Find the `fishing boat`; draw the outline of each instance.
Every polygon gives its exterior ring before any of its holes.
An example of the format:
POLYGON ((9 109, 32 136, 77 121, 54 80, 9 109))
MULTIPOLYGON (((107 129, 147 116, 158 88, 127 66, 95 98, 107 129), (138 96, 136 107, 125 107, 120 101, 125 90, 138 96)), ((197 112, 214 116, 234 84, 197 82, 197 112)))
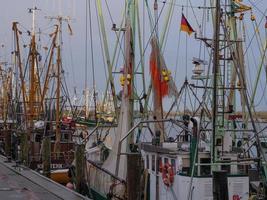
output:
MULTIPOLYGON (((192 79, 202 81, 203 85, 189 84, 186 79, 186 87, 200 88, 205 89, 203 97, 199 102, 200 112, 192 112, 172 121, 178 128, 177 134, 172 142, 168 142, 168 138, 161 136, 165 132, 155 125, 155 133, 152 143, 141 143, 140 147, 147 174, 146 199, 244 199, 262 199, 264 195, 260 191, 266 180, 264 151, 258 135, 259 131, 255 116, 252 112, 253 107, 248 96, 245 68, 243 42, 237 30, 237 14, 243 16, 252 8, 237 1, 227 1, 231 7, 221 6, 221 1, 217 0, 213 5, 213 38, 199 37, 196 32, 195 38, 205 42, 211 49, 211 57, 210 61, 212 68, 206 75, 203 69, 204 62, 200 59, 193 59, 194 66, 192 79), (236 113, 237 107, 234 107, 234 96, 237 92, 240 94, 242 110, 242 115, 236 113), (209 90, 211 95, 211 104, 207 104, 207 94, 209 90), (258 152, 253 154, 252 148, 258 152)), ((182 13, 181 30, 190 34, 194 31, 182 13)), ((159 53, 158 69, 162 70, 161 54, 159 53)), ((160 108, 159 101, 154 101, 154 108, 160 108)), ((157 85, 154 83, 154 92, 158 92, 157 85)), ((251 13, 251 21, 255 16, 251 13)), ((161 123, 163 128, 163 124, 159 119, 157 123, 161 123)), ((158 80, 165 80, 161 76, 158 80)))
POLYGON ((31 30, 25 34, 21 31, 22 27, 18 22, 13 22, 12 27, 14 35, 14 50, 13 54, 15 62, 14 64, 17 73, 15 81, 16 89, 14 100, 14 107, 13 114, 18 121, 15 128, 17 135, 16 143, 12 144, 12 148, 19 146, 16 151, 14 159, 43 174, 62 184, 66 184, 71 180, 68 176, 68 172, 74 158, 74 150, 73 134, 75 131, 75 123, 64 116, 64 105, 68 99, 64 82, 64 78, 61 54, 62 46, 62 25, 64 21, 68 23, 68 19, 61 16, 53 17, 49 17, 50 20, 55 20, 56 22, 51 33, 48 36, 51 41, 50 47, 42 46, 40 42, 40 36, 37 42, 37 35, 42 33, 36 31, 36 13, 40 10, 36 7, 29 9, 33 23, 31 30), (24 62, 21 46, 25 49, 29 48, 29 55, 27 55, 27 62, 24 62), (27 37, 26 41, 29 41, 29 45, 21 45, 22 41, 21 37, 27 37), (66 92, 62 95, 62 90, 66 92), (42 60, 43 55, 46 59, 42 60))
MULTIPOLYGON (((139 41, 138 47, 142 47, 139 12, 139 4, 135 1, 126 1, 124 28, 113 23, 112 28, 118 39, 123 33, 125 42, 123 66, 120 72, 120 83, 122 88, 120 109, 114 97, 114 106, 117 113, 118 126, 114 143, 107 156, 102 157, 101 146, 88 146, 85 151, 87 160, 86 176, 92 199, 189 199, 257 199, 264 198, 265 172, 264 135, 260 135, 265 129, 260 128, 253 104, 255 93, 252 98, 248 96, 248 86, 245 69, 244 46, 244 37, 237 27, 243 23, 243 17, 249 15, 252 22, 256 20, 251 7, 239 1, 234 0, 228 1, 225 6, 220 0, 212 1, 210 6, 205 5, 196 7, 211 13, 213 34, 209 37, 204 34, 202 25, 199 31, 195 31, 189 23, 183 10, 186 6, 182 5, 181 18, 181 30, 189 35, 195 35, 194 39, 199 41, 207 47, 208 61, 200 57, 193 57, 192 62, 194 66, 191 81, 187 76, 180 90, 177 89, 174 79, 166 64, 163 53, 164 43, 167 34, 164 30, 159 38, 159 23, 161 15, 159 3, 162 9, 169 4, 169 13, 165 27, 167 31, 170 25, 171 14, 177 5, 174 1, 162 2, 154 0, 152 9, 146 0, 143 6, 147 9, 151 30, 145 50, 151 43, 151 51, 149 59, 151 80, 149 89, 139 96, 135 89, 135 75, 136 53, 134 41, 139 41), (178 115, 171 115, 171 111, 178 103, 179 99, 186 99, 188 91, 198 104, 195 108, 191 108, 186 111, 178 110, 178 115), (163 106, 163 100, 165 96, 175 97, 174 101, 169 112, 165 112, 163 106), (140 135, 144 135, 145 129, 149 130, 151 141, 142 142, 140 135), (153 110, 148 113, 148 106, 149 100, 152 93, 153 110), (133 106, 135 101, 139 102, 139 106, 133 106), (239 105, 242 112, 237 112, 239 105), (200 95, 195 91, 202 91, 200 95), (166 135, 168 131, 172 136, 166 135)), ((102 5, 101 1, 97 1, 100 28, 104 45, 106 62, 110 73, 109 78, 111 90, 115 91, 111 71, 113 67, 109 54, 104 24, 102 5)), ((144 66, 146 52, 141 50, 139 65, 144 66)), ((97 127, 86 138, 86 142, 101 127, 97 127)), ((265 52, 261 52, 261 70, 265 52)), ((195 16, 193 5, 186 5, 192 8, 195 16)), ((145 71, 139 73, 144 77, 145 71)))
MULTIPOLYGON (((122 18, 119 24, 111 14, 109 1, 95 0, 96 10, 92 8, 92 1, 86 1, 86 36, 90 36, 90 47, 93 82, 93 91, 89 94, 87 77, 85 77, 84 106, 76 105, 76 111, 63 109, 65 103, 70 101, 68 96, 65 98, 61 91, 64 87, 61 53, 62 43, 62 22, 69 22, 68 18, 60 16, 48 18, 56 21, 53 31, 49 35, 52 42, 50 48, 46 48, 46 60, 43 67, 39 66, 41 62, 41 51, 36 39, 35 14, 39 10, 35 7, 29 10, 33 18, 33 29, 27 32, 30 42, 22 47, 30 49, 26 64, 22 61, 20 36, 22 33, 17 22, 13 22, 14 42, 14 56, 16 72, 16 92, 12 90, 12 71, 0 71, 1 83, 3 87, 0 93, 2 105, 1 139, 5 142, 4 153, 8 158, 12 158, 11 149, 19 144, 14 154, 13 158, 52 179, 94 199, 126 199, 130 200, 143 199, 205 200, 212 199, 265 199, 267 170, 266 165, 266 127, 257 114, 255 101, 259 95, 257 91, 261 81, 266 60, 266 45, 262 45, 262 32, 253 9, 255 4, 238 0, 212 0, 209 6, 205 0, 203 5, 194 6, 189 0, 186 4, 177 4, 176 0, 164 1, 155 0, 147 1, 128 0, 121 6, 122 18), (94 37, 99 37, 107 78, 107 82, 101 105, 97 105, 97 99, 94 58, 100 58, 94 54, 94 45, 96 41, 94 37), (254 53, 261 58, 253 60, 257 65, 257 79, 248 81, 247 76, 255 75, 246 71, 250 62, 246 57, 253 39, 246 38, 245 21, 250 21, 254 29, 252 38, 256 38, 260 51, 254 53), (169 49, 166 42, 173 39, 170 32, 175 12, 181 20, 178 42, 177 54, 174 54, 173 46, 169 49), (192 75, 190 79, 188 67, 190 39, 200 43, 200 53, 192 52, 192 75), (106 13, 111 21, 110 28, 115 40, 114 48, 108 41, 106 13), (97 31, 93 27, 93 10, 95 10, 99 34, 93 34, 97 31), (173 74, 170 66, 174 64, 165 58, 176 57, 176 69, 173 74), (194 29, 189 20, 191 15, 195 18, 198 28, 194 29), (180 47, 181 34, 185 34, 185 48, 180 47), (203 11, 201 25, 195 10, 203 11), (181 75, 184 59, 186 67, 185 76, 181 75), (89 105, 88 96, 92 97, 92 110, 89 105), (179 57, 181 49, 186 53, 179 57), (111 99, 108 104, 104 105, 107 99, 111 99), (163 14, 166 20, 162 23, 163 14), (180 80, 184 80, 180 86, 180 80)), ((87 37, 86 40, 86 71, 88 66, 87 55, 87 37)), ((259 103, 264 99, 264 90, 259 103)), ((263 29, 267 30, 267 22, 263 29)))

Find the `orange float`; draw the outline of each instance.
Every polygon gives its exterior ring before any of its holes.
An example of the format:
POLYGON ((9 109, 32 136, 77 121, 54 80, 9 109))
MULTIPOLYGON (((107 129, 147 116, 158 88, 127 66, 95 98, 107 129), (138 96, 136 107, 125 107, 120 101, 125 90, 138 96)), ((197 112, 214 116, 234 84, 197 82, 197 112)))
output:
POLYGON ((174 173, 173 168, 169 163, 165 163, 165 165, 163 167, 162 171, 162 175, 163 183, 168 187, 169 187, 173 184, 174 180, 174 173))

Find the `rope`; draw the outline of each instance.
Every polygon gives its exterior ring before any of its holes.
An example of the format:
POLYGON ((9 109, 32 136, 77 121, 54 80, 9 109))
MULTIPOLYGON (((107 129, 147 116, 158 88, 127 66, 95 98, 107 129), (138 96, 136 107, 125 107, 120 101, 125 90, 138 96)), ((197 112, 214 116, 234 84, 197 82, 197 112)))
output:
POLYGON ((170 30, 170 26, 173 16, 174 8, 173 4, 169 9, 167 14, 167 18, 166 21, 165 26, 164 26, 166 31, 163 31, 162 35, 161 33, 160 43, 159 43, 163 53, 165 52, 167 41, 170 30))
POLYGON ((72 48, 71 41, 71 37, 69 37, 68 43, 69 41, 70 55, 70 62, 72 75, 72 79, 74 87, 74 89, 77 85, 76 81, 76 77, 74 68, 73 59, 72 48))
MULTIPOLYGON (((49 49, 47 53, 47 57, 46 55, 45 61, 42 68, 41 67, 40 75, 42 78, 42 75, 45 69, 45 67, 47 64, 48 58, 53 47, 53 44, 51 44, 49 49)), ((51 42, 51 40, 48 41, 51 42)))
MULTIPOLYGON (((249 71, 248 76, 249 74, 248 78, 249 76, 249 86, 251 87, 248 87, 248 92, 251 92, 251 94, 253 90, 252 86, 253 88, 252 83, 251 74, 250 67, 247 67, 248 71, 249 71)), ((244 41, 246 41, 246 37, 250 37, 248 36, 246 36, 246 28, 244 23, 242 20, 243 34, 243 38, 245 46, 245 49, 247 49, 247 43, 244 41)), ((246 66, 250 66, 250 62, 249 55, 247 54, 245 55, 243 55, 247 57, 247 59, 248 65, 246 66)))
MULTIPOLYGON (((192 112, 194 112, 193 108, 194 108, 191 97, 191 95, 189 95, 189 90, 187 88, 188 94, 189 102, 192 109, 192 112)), ((186 86, 189 87, 191 86, 186 86)))
POLYGON ((265 94, 266 90, 267 86, 266 88, 267 84, 266 83, 262 92, 262 95, 258 103, 255 104, 255 102, 253 106, 256 108, 257 107, 261 104, 262 100, 265 100, 265 105, 267 102, 265 98, 265 94))
MULTIPOLYGON (((265 16, 265 12, 267 11, 264 12, 259 9, 256 5, 255 3, 254 3, 250 0, 248 0, 254 8, 256 8, 257 11, 263 15, 264 18, 265 16)), ((258 3, 259 3, 259 2, 258 1, 258 3)))
MULTIPOLYGON (((256 34, 256 31, 254 31, 254 33, 251 39, 247 48, 244 53, 245 56, 247 52, 251 45, 254 38, 256 34)), ((261 24, 263 20, 264 18, 265 20, 265 16, 267 13, 267 9, 266 9, 263 14, 263 15, 260 20, 259 24, 261 24)))
POLYGON ((179 56, 180 50, 180 45, 181 31, 178 31, 178 43, 177 47, 176 60, 175 69, 174 78, 174 82, 176 82, 177 75, 178 65, 179 56))
POLYGON ((187 7, 201 9, 215 9, 215 7, 209 6, 191 6, 190 4, 190 6, 182 4, 172 3, 171 3, 164 1, 158 1, 160 2, 168 4, 171 4, 177 7, 187 7))
POLYGON ((95 110, 95 119, 97 119, 96 112, 97 109, 96 104, 96 89, 95 72, 94 57, 93 46, 92 29, 92 20, 91 5, 90 0, 89 1, 88 5, 89 13, 89 20, 90 32, 90 36, 91 44, 90 42, 91 46, 90 44, 91 50, 91 59, 92 69, 93 85, 93 95, 95 110))
MULTIPOLYGON (((101 36, 100 21, 99 16, 96 14, 98 26, 98 30, 100 42, 100 45, 102 54, 102 58, 104 69, 105 76, 106 82, 108 78, 107 79, 106 67, 107 69, 106 65, 105 58, 104 54, 105 56, 103 44, 103 40, 101 36)), ((95 5, 95 10, 97 10, 97 5, 95 5)))
MULTIPOLYGON (((188 36, 186 33, 186 37, 185 35, 186 39, 186 42, 185 40, 186 45, 186 49, 185 54, 186 52, 185 59, 186 73, 186 78, 187 80, 188 72, 188 36)), ((188 17, 188 0, 187 0, 186 14, 188 17)), ((183 7, 182 9, 182 14, 183 12, 183 7)))
MULTIPOLYGON (((165 6, 165 4, 163 4, 163 7, 161 9, 156 22, 154 25, 150 35, 147 43, 146 44, 142 54, 143 57, 149 45, 151 38, 152 38, 157 26, 162 13, 165 6)), ((136 68, 135 73, 137 72, 140 66, 141 62, 141 60, 139 60, 139 61, 136 68)))
MULTIPOLYGON (((88 71, 87 73, 88 56, 88 0, 84 0, 86 1, 86 20, 85 24, 86 23, 85 27, 86 31, 84 32, 86 32, 85 39, 85 77, 84 90, 88 90, 87 89, 87 77, 88 79, 87 75, 88 71)), ((86 91, 85 92, 86 95, 86 91)))
MULTIPOLYGON (((196 15, 193 7, 192 4, 191 0, 189 0, 189 3, 192 10, 194 16, 197 24, 199 28, 200 32, 201 30, 201 25, 199 23, 196 15)), ((201 33, 202 35, 202 32, 201 33)))
MULTIPOLYGON (((262 51, 260 50, 260 53, 262 57, 262 64, 259 66, 262 67, 261 65, 263 64, 264 57, 266 52, 266 49, 262 46, 259 44, 262 43, 259 32, 257 35, 256 33, 256 39, 259 50, 260 49, 262 48, 262 51)), ((261 77, 256 77, 260 80, 257 80, 256 81, 254 88, 254 90, 256 90, 258 83, 258 81, 260 82, 261 89, 263 90, 262 82, 260 78, 261 77)), ((257 33, 258 26, 256 22, 255 21, 255 25, 253 22, 253 26, 257 33)), ((257 91, 253 91, 252 90, 253 94, 251 101, 252 102, 254 103, 255 93, 257 91)), ((256 61, 255 56, 253 50, 252 52, 255 65, 256 67, 256 61)))
MULTIPOLYGON (((119 42, 119 47, 120 47, 124 60, 126 63, 126 58, 124 53, 122 45, 119 39, 119 37, 116 31, 115 30, 115 34, 117 38, 117 42, 119 42)), ((113 25, 114 24, 115 24, 113 19, 111 13, 109 6, 107 2, 107 0, 105 0, 105 2, 108 12, 110 19, 113 25)))

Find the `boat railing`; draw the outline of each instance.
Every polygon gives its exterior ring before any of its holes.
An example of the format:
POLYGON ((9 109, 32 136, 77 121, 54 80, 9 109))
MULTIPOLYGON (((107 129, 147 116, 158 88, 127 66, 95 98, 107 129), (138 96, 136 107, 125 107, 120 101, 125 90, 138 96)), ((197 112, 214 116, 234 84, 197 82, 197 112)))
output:
POLYGON ((188 132, 189 135, 192 135, 192 130, 190 129, 186 126, 185 126, 183 121, 181 120, 176 120, 171 118, 169 119, 153 120, 149 120, 141 121, 139 122, 128 131, 122 139, 121 137, 120 143, 121 143, 128 137, 132 134, 134 130, 140 126, 142 124, 147 124, 151 123, 150 124, 162 122, 169 122, 179 127, 188 132))
POLYGON ((116 199, 125 199, 121 197, 124 197, 126 193, 126 181, 117 176, 109 171, 103 168, 93 161, 88 159, 87 158, 86 175, 87 179, 90 180, 90 188, 92 188, 97 191, 101 191, 100 190, 109 196, 116 197, 116 199))
POLYGON ((104 172, 110 176, 114 179, 118 181, 123 184, 127 183, 125 181, 125 180, 122 179, 114 174, 103 168, 97 164, 95 162, 88 159, 87 158, 87 162, 94 166, 96 168, 104 172))
MULTIPOLYGON (((51 160, 52 164, 54 160, 54 162, 61 162, 62 164, 69 165, 71 164, 74 158, 74 152, 72 151, 67 151, 65 152, 51 152, 51 160)), ((30 160, 32 160, 29 162, 42 162, 42 155, 40 153, 36 153, 36 154, 30 156, 30 160)))
POLYGON ((95 128, 82 140, 82 144, 85 144, 94 133, 96 133, 99 128, 115 127, 117 127, 117 124, 113 125, 107 125, 97 124, 95 128))
POLYGON ((180 120, 175 120, 177 119, 168 118, 170 119, 151 120, 147 120, 141 121, 139 122, 128 131, 123 138, 120 139, 118 147, 118 153, 117 158, 116 169, 118 169, 120 162, 119 156, 123 154, 125 152, 121 152, 121 148, 122 142, 132 134, 136 128, 137 128, 142 124, 150 124, 162 122, 164 123, 169 122, 179 127, 188 132, 188 134, 191 134, 192 136, 192 130, 188 128, 188 127, 184 125, 184 121, 180 120))

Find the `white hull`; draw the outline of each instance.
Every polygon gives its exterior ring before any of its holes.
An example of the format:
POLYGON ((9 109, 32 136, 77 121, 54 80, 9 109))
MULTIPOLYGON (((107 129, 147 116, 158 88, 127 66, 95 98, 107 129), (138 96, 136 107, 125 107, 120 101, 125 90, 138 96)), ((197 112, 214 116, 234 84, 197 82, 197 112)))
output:
MULTIPOLYGON (((212 185, 212 177, 194 177, 191 186, 191 177, 182 175, 175 175, 174 182, 172 186, 168 187, 163 183, 161 173, 158 174, 159 184, 159 200, 187 200, 191 187, 191 194, 188 200, 213 200, 212 185)), ((228 177, 228 182, 229 200, 235 199, 233 197, 238 195, 240 199, 245 200, 249 199, 249 177, 240 177, 236 176, 234 177, 228 177)), ((149 187, 150 195, 150 200, 156 200, 156 173, 150 173, 150 189, 149 187)))
MULTIPOLYGON (((152 200, 213 200, 213 183, 209 152, 199 152, 197 162, 201 164, 201 165, 195 167, 195 173, 194 178, 190 176, 191 163, 190 162, 190 155, 188 151, 181 150, 177 150, 177 148, 173 147, 169 144, 163 144, 164 147, 160 147, 144 143, 141 146, 144 163, 145 168, 149 175, 149 179, 147 179, 147 188, 145 189, 149 194, 149 199, 152 200), (168 179, 166 184, 172 182, 171 186, 165 185, 163 181, 164 177, 168 179), (172 168, 172 172, 166 172, 166 165, 172 168), (173 179, 169 176, 173 174, 173 179)), ((245 166, 241 164, 224 165, 218 166, 218 170, 227 170, 229 174, 227 178, 228 186, 228 200, 249 200, 249 176, 241 169, 245 166)), ((229 159, 229 161, 237 159, 237 154, 231 153, 225 153, 225 158, 229 159)))

